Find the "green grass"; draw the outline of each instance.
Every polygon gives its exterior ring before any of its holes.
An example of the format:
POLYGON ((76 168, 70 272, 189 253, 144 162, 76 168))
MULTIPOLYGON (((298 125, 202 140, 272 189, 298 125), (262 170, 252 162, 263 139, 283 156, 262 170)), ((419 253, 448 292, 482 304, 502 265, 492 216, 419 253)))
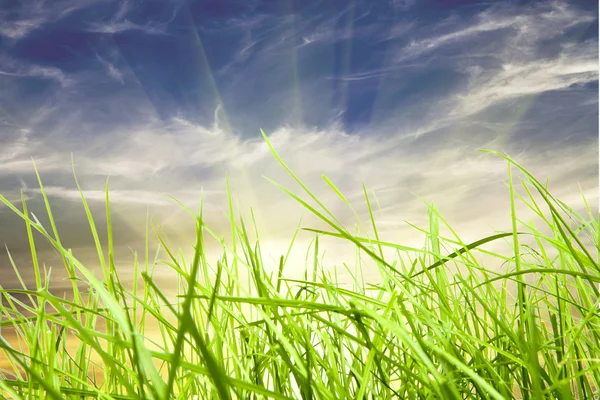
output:
MULTIPOLYGON (((22 211, 0 195, 0 200, 22 218, 26 225, 35 272, 35 288, 0 288, 2 328, 15 330, 22 346, 13 346, 0 336, 0 352, 11 363, 11 370, 0 372, 0 396, 18 399, 370 399, 595 399, 600 387, 600 324, 599 311, 598 220, 583 198, 588 215, 578 215, 525 170, 505 155, 509 172, 512 230, 465 244, 438 213, 434 206, 430 206, 426 245, 420 250, 380 240, 370 196, 364 191, 369 213, 370 233, 359 220, 363 233, 352 235, 280 159, 263 133, 275 157, 306 192, 304 198, 272 182, 329 226, 328 230, 308 229, 315 237, 304 279, 286 279, 286 265, 295 237, 280 259, 275 274, 267 274, 258 238, 249 240, 258 227, 235 216, 232 198, 229 193, 230 239, 219 237, 204 223, 203 210, 191 214, 197 226, 193 260, 187 262, 170 249, 157 221, 153 226, 166 259, 149 259, 147 243, 144 263, 135 256, 133 285, 123 285, 115 269, 107 181, 106 210, 108 225, 107 257, 96 230, 91 212, 80 189, 103 274, 99 280, 62 245, 42 182, 37 174, 51 225, 45 227, 29 212, 23 198, 22 211), (343 287, 331 270, 319 264, 319 237, 353 242, 358 254, 351 290, 343 287), (42 234, 60 254, 72 283, 72 296, 67 299, 50 293, 48 272, 38 263, 33 232, 42 234), (158 262, 176 271, 180 291, 176 300, 167 296, 151 272, 158 262), (223 255, 211 265, 204 252, 207 234, 222 243, 223 255), (367 256, 380 273, 378 283, 363 284, 362 267, 367 256), (486 243, 505 241, 513 246, 511 254, 496 254, 484 249, 486 243), (536 220, 522 222, 515 213, 518 200, 536 214, 536 220), (479 260, 484 255, 495 258, 502 268, 485 268, 479 260), (513 185, 512 169, 521 174, 521 196, 513 185), (443 238, 441 228, 453 234, 443 238), (386 258, 384 250, 396 256, 386 258)), ((323 179, 349 208, 350 204, 328 178, 323 179)))

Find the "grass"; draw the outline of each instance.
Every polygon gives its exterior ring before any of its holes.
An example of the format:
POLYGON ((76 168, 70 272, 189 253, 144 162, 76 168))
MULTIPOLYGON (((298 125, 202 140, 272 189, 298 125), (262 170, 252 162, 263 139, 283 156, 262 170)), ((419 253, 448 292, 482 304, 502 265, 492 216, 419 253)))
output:
MULTIPOLYGON (((25 220, 35 272, 35 288, 0 288, 2 328, 12 328, 18 335, 20 347, 0 337, 0 352, 10 363, 11 369, 0 373, 0 396, 17 399, 382 399, 595 399, 600 387, 600 324, 599 311, 598 220, 584 199, 588 215, 582 217, 548 192, 547 188, 507 156, 494 153, 508 162, 512 230, 465 244, 431 205, 426 245, 418 250, 380 240, 370 197, 365 189, 371 231, 352 235, 280 159, 263 132, 272 153, 309 196, 305 199, 272 182, 329 226, 329 230, 307 229, 316 236, 304 279, 285 278, 285 268, 296 234, 285 256, 281 256, 275 277, 267 274, 258 238, 252 242, 248 224, 235 216, 229 189, 229 218, 232 235, 227 241, 204 224, 203 211, 190 212, 197 226, 193 261, 187 262, 170 249, 157 221, 153 227, 167 258, 149 261, 148 246, 143 264, 135 256, 133 285, 123 285, 115 269, 107 183, 108 256, 104 251, 85 198, 81 193, 103 273, 99 280, 62 245, 42 182, 36 169, 51 227, 43 227, 22 201, 22 211, 0 195, 0 200, 25 220), (354 243, 358 253, 356 273, 352 273, 352 289, 345 288, 330 271, 319 265, 319 238, 332 237, 354 243), (72 283, 72 298, 59 297, 49 292, 49 275, 39 264, 32 232, 42 234, 60 254, 72 283), (177 299, 169 298, 153 276, 153 266, 162 263, 177 273, 179 292, 177 299), (222 243, 223 255, 211 266, 204 251, 207 234, 222 243), (368 257, 379 271, 379 283, 363 284, 362 257, 368 257), (485 244, 504 240, 511 244, 514 252, 500 255, 483 249, 485 244), (518 200, 536 214, 536 224, 519 220, 515 212, 518 200), (502 270, 485 268, 477 258, 485 254, 503 264, 502 270), (512 169, 520 171, 523 197, 513 187, 512 169), (450 239, 439 234, 442 227, 454 235, 450 239), (149 322, 156 324, 154 337, 148 333, 149 322), (393 260, 384 255, 384 250, 396 254, 393 260), (248 272, 247 282, 241 279, 243 269, 248 272)), ((323 178, 349 208, 350 204, 328 178, 323 178)))

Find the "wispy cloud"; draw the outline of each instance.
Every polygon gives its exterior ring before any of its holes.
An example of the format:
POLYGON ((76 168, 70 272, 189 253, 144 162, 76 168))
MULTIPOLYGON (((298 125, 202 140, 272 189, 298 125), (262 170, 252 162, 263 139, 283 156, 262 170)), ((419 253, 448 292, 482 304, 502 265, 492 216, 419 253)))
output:
MULTIPOLYGON (((27 19, 12 21, 3 21, 0 27, 0 35, 15 40, 20 39, 28 35, 32 31, 40 27, 45 23, 45 19, 40 17, 40 18, 27 19)), ((2 17, 0 14, 0 20, 2 17)))
MULTIPOLYGON (((12 140, 5 137, 3 138, 6 144, 3 143, 2 150, 0 150, 0 163, 5 163, 14 159, 20 156, 26 152, 29 142, 30 130, 25 128, 17 129, 19 128, 15 127, 16 135, 12 140)), ((4 130, 6 133, 6 126, 4 126, 4 130)))
POLYGON ((358 81, 379 78, 387 74, 398 70, 398 67, 392 66, 376 69, 372 69, 368 71, 348 74, 343 75, 335 77, 330 77, 327 79, 334 79, 344 81, 358 81))
POLYGON ((395 9, 404 11, 409 9, 415 5, 416 4, 416 0, 390 0, 390 2, 391 6, 395 9))
POLYGON ((41 0, 25 0, 16 5, 11 5, 8 9, 0 7, 0 35, 13 40, 18 40, 27 36, 31 33, 50 23, 55 23, 75 12, 97 4, 107 4, 115 2, 115 0, 55 0, 51 1, 41 0))
POLYGON ((401 39, 406 37, 410 32, 413 29, 417 26, 416 22, 412 20, 401 20, 392 25, 392 26, 389 30, 382 35, 382 39, 385 40, 401 39))
POLYGON ((135 6, 131 0, 124 0, 119 3, 117 8, 113 15, 108 21, 98 22, 91 22, 87 24, 85 30, 89 32, 113 34, 121 33, 131 31, 136 31, 151 35, 165 35, 169 24, 173 21, 177 13, 184 4, 183 0, 172 1, 168 2, 169 6, 173 9, 170 18, 163 20, 151 20, 144 23, 133 22, 130 14, 135 10, 135 6))
POLYGON ((102 57, 97 53, 96 52, 96 57, 105 68, 106 71, 108 76, 117 81, 121 83, 124 83, 123 73, 112 63, 106 59, 102 57))
POLYGON ((98 5, 110 6, 107 10, 115 9, 106 22, 83 22, 86 26, 85 30, 91 32, 112 34, 129 31, 139 31, 150 35, 165 34, 166 26, 175 16, 175 12, 182 6, 181 1, 173 1, 173 15, 169 21, 152 21, 143 24, 134 22, 127 17, 134 8, 133 2, 129 0, 120 1, 114 0, 60 0, 50 1, 26 0, 18 6, 4 11, 0 6, 0 36, 16 41, 26 37, 31 33, 49 24, 58 22, 70 15, 81 10, 98 5))
MULTIPOLYGON (((397 55, 397 61, 409 60, 435 51, 441 47, 476 38, 481 38, 482 34, 498 32, 502 35, 494 38, 500 47, 508 43, 513 46, 521 47, 537 45, 541 40, 548 39, 563 34, 567 29, 580 24, 588 24, 596 20, 596 16, 577 9, 563 2, 554 1, 546 3, 536 3, 525 8, 506 5, 496 6, 478 14, 470 21, 466 21, 462 24, 458 21, 452 21, 451 30, 435 35, 430 35, 424 39, 416 39, 409 42, 397 55)), ((481 41, 476 46, 481 47, 487 44, 481 41)))
MULTIPOLYGON (((163 206, 172 206, 173 201, 165 195, 157 192, 140 190, 121 190, 117 189, 110 191, 110 202, 118 204, 158 205, 163 206)), ((76 201, 81 201, 81 193, 77 190, 70 188, 55 186, 45 186, 44 190, 48 196, 65 200, 76 201)), ((82 191, 86 201, 98 202, 105 203, 106 199, 106 194, 105 190, 84 190, 82 191)), ((36 188, 32 189, 25 187, 22 192, 30 195, 34 194, 41 195, 41 189, 36 188)))
POLYGON ((166 34, 166 24, 156 22, 144 24, 139 24, 126 20, 117 21, 104 23, 90 23, 88 26, 87 31, 91 32, 112 34, 130 31, 138 31, 146 34, 157 35, 162 35, 166 34))
POLYGON ((132 5, 132 1, 130 0, 122 0, 119 4, 118 8, 113 18, 113 20, 118 21, 123 20, 131 9, 132 5))
MULTIPOLYGON (((424 27, 433 32, 443 28, 443 32, 424 39, 414 40, 398 48, 391 61, 382 69, 352 74, 344 78, 352 80, 370 79, 404 68, 409 70, 420 63, 443 70, 450 70, 465 77, 464 83, 446 96, 432 99, 424 99, 435 112, 411 134, 416 135, 433 132, 479 114, 490 107, 559 90, 566 90, 575 85, 583 85, 598 81, 598 38, 589 39, 583 42, 576 37, 567 34, 574 26, 590 24, 596 17, 565 3, 551 2, 518 8, 508 5, 495 6, 462 23, 454 18, 451 24, 441 24, 424 27), (543 52, 543 46, 552 42, 552 51, 543 52), (449 46, 454 50, 439 52, 449 46)), ((414 104, 413 109, 428 107, 423 103, 414 104)))
POLYGON ((270 56, 280 56, 280 51, 295 48, 301 48, 312 45, 329 45, 346 40, 367 37, 379 31, 380 27, 373 25, 358 25, 360 20, 370 15, 371 11, 367 8, 354 14, 352 3, 332 15, 324 17, 318 16, 304 16, 300 14, 292 14, 280 16, 262 14, 244 18, 232 18, 228 20, 221 26, 206 28, 201 28, 208 31, 217 32, 244 32, 244 37, 234 60, 219 71, 221 75, 228 72, 237 65, 245 61, 254 53, 257 57, 263 59, 270 56))
POLYGON ((573 85, 580 85, 598 81, 598 59, 596 50, 599 43, 595 40, 591 40, 581 44, 564 46, 560 54, 556 58, 527 62, 518 62, 510 63, 508 58, 499 70, 491 74, 481 73, 478 68, 471 69, 471 76, 469 87, 464 95, 459 96, 456 108, 450 112, 450 116, 464 117, 481 111, 494 104, 525 96, 530 96, 550 91, 567 89, 573 85))
POLYGON ((0 75, 19 78, 37 78, 57 81, 61 86, 66 87, 70 86, 74 81, 64 73, 61 69, 53 67, 43 66, 32 64, 27 64, 19 62, 14 59, 4 58, 0 58, 0 75))

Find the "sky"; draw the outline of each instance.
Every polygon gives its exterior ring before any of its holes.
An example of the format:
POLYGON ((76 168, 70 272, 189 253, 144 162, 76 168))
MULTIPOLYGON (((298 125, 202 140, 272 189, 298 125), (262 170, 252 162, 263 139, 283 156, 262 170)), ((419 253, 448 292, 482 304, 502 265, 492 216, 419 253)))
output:
MULTIPOLYGON (((40 172, 64 246, 90 268, 98 268, 96 252, 72 168, 94 215, 102 243, 106 245, 105 186, 108 175, 118 269, 126 276, 132 272, 133 250, 143 256, 147 215, 157 217, 175 249, 181 247, 190 254, 188 240, 193 241, 194 221, 170 196, 196 211, 202 196, 205 219, 218 235, 228 235, 226 176, 240 210, 247 219, 254 210, 267 268, 273 268, 287 247, 301 218, 304 227, 319 226, 296 202, 264 178, 272 179, 300 194, 300 190, 270 152, 261 135, 261 127, 285 162, 352 230, 354 215, 321 178, 325 173, 367 221, 362 183, 377 197, 376 217, 382 240, 422 247, 424 236, 406 223, 427 227, 427 203, 435 203, 444 219, 468 242, 510 228, 507 162, 480 149, 506 152, 542 181, 549 179, 550 192, 580 210, 582 192, 596 213, 598 201, 598 3, 593 1, 338 0, 267 1, 249 0, 23 0, 0 2, 0 193, 21 209, 20 191, 34 215, 50 230, 32 159, 40 172)), ((29 285, 34 277, 25 224, 14 212, 0 203, 0 284, 6 288, 19 286, 6 249, 29 285)), ((38 234, 36 247, 47 267, 52 267, 52 286, 60 291, 70 287, 55 253, 38 234)), ((314 235, 304 232, 299 237, 291 265, 297 273, 304 267, 304 255, 314 235)), ((354 253, 336 240, 326 245, 329 263, 354 260, 354 253)), ((216 242, 209 242, 214 259, 218 256, 216 242)), ((167 274, 168 267, 158 267, 157 274, 167 274)))

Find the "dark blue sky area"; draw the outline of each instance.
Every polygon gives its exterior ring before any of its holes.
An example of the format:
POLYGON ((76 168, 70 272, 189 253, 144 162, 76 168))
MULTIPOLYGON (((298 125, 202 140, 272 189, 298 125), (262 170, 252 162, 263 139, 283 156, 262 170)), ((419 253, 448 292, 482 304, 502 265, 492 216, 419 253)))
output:
MULTIPOLYGON (((121 93, 134 86, 145 94, 160 118, 165 121, 177 115, 201 123, 212 121, 218 103, 231 128, 257 130, 259 126, 273 127, 282 123, 321 127, 336 121, 350 132, 370 124, 375 111, 389 113, 407 106, 417 97, 442 95, 462 85, 466 78, 451 60, 458 54, 452 43, 436 53, 404 61, 395 59, 397 53, 415 40, 415 26, 436 26, 429 33, 443 35, 452 21, 469 22, 476 14, 492 7, 521 3, 434 0, 418 2, 406 1, 264 1, 96 1, 67 13, 58 2, 37 19, 45 22, 22 38, 0 37, 0 53, 7 64, 34 64, 39 68, 55 68, 63 73, 83 76, 97 74, 96 84, 86 80, 87 89, 71 95, 81 107, 96 101, 102 96, 121 93), (102 69, 112 75, 101 74, 102 69), (392 81, 395 89, 389 90, 392 81)), ((20 81, 17 92, 23 101, 30 101, 61 84, 58 79, 48 81, 48 75, 31 74, 20 81)), ((18 26, 36 23, 36 12, 31 13, 24 1, 20 7, 9 1, 0 9, 5 19, 18 26), (31 19, 23 21, 30 12, 31 19)), ((573 27, 566 33, 578 40, 585 40, 597 34, 597 21, 573 27)), ((540 57, 555 53, 560 46, 551 39, 539 46, 540 57)), ((581 2, 578 7, 597 14, 597 2, 581 2)), ((487 54, 479 61, 493 63, 493 54, 487 54)), ((482 39, 491 39, 493 32, 482 32, 482 39)))

